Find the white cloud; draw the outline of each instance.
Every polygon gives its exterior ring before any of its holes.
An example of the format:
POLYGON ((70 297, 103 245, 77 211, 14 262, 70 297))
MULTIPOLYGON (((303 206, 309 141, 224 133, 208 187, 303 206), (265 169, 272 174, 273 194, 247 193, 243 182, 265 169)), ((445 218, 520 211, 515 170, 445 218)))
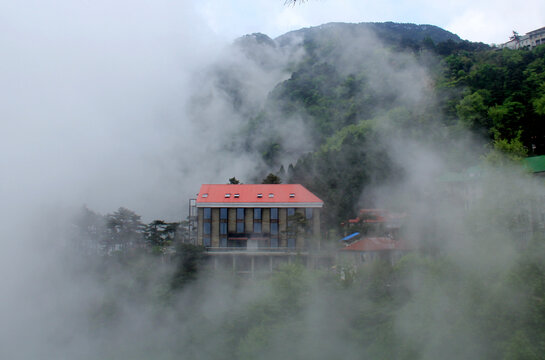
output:
POLYGON ((514 29, 522 34, 536 29, 545 26, 545 19, 542 15, 545 11, 545 3, 536 1, 530 1, 514 5, 510 2, 502 1, 498 2, 482 1, 473 3, 466 3, 461 12, 455 12, 448 22, 444 25, 446 29, 458 34, 463 38, 473 41, 479 41, 487 43, 501 43, 507 41, 509 36, 514 29))

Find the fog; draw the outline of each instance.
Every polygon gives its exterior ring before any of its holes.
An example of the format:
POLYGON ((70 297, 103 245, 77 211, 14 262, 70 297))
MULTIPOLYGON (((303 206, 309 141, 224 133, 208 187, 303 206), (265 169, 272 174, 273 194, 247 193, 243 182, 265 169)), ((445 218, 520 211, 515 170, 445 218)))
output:
POLYGON ((180 209, 173 207, 181 201, 172 195, 183 185, 178 175, 180 165, 176 145, 191 140, 192 136, 187 136, 187 116, 185 112, 189 77, 223 46, 203 24, 187 4, 175 4, 165 1, 153 5, 143 2, 77 4, 62 0, 51 7, 36 1, 3 6, 2 65, 2 164, 9 176, 2 179, 2 188, 12 199, 53 202, 70 206, 74 202, 85 203, 101 211, 108 211, 122 204, 139 211, 147 217, 163 216, 177 220, 180 209))
MULTIPOLYGON (((292 47, 265 50, 264 59, 217 38, 188 3, 130 1, 77 4, 60 0, 53 7, 37 2, 3 4, 0 44, 1 70, 0 199, 3 249, 0 256, 0 358, 8 359, 220 359, 228 357, 249 359, 376 358, 385 354, 376 342, 389 349, 388 358, 469 358, 488 358, 494 337, 482 332, 494 326, 479 323, 486 301, 498 301, 498 309, 525 314, 527 298, 521 297, 515 284, 499 282, 516 266, 520 255, 516 248, 520 235, 512 222, 523 210, 516 206, 543 192, 542 186, 516 167, 491 165, 485 172, 481 191, 470 209, 453 197, 442 197, 443 186, 434 180, 448 171, 445 150, 435 137, 413 136, 395 109, 402 106, 418 114, 434 108, 430 73, 410 55, 393 53, 370 34, 352 47, 348 38, 330 60, 341 72, 363 67, 375 69, 366 80, 372 92, 390 95, 393 101, 372 120, 380 123, 373 146, 384 149, 403 175, 386 184, 372 182, 361 195, 362 205, 370 198, 376 207, 402 209, 410 214, 406 235, 415 247, 426 243, 444 263, 432 257, 402 262, 396 269, 401 275, 391 293, 407 301, 392 311, 374 298, 375 288, 389 293, 390 284, 380 283, 385 271, 371 265, 354 274, 354 284, 340 278, 340 266, 315 273, 293 264, 264 281, 245 281, 226 274, 203 273, 180 290, 169 289, 177 265, 142 256, 126 264, 84 257, 73 251, 69 220, 83 204, 103 214, 124 206, 142 215, 144 220, 163 219, 176 222, 186 216, 187 200, 196 194, 201 183, 221 183, 234 176, 246 182, 267 174, 259 153, 245 151, 236 134, 256 111, 264 107, 274 86, 290 76, 286 66, 305 55, 296 37, 292 47), (387 327, 392 338, 375 339, 387 327), (234 103, 231 88, 237 88, 238 101, 234 103), (361 327, 360 322, 379 325, 361 327)), ((304 113, 284 119, 272 109, 267 109, 276 122, 257 129, 254 146, 273 132, 289 136, 281 162, 287 165, 314 148, 304 113)), ((470 134, 457 134, 452 147, 464 152, 464 167, 479 161, 483 143, 470 134)), ((445 129, 430 127, 430 135, 445 129)))

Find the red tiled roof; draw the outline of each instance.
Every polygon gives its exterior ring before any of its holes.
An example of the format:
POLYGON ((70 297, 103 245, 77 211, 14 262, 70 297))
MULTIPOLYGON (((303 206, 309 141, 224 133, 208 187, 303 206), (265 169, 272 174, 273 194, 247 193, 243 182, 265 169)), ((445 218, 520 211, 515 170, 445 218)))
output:
POLYGON ((203 184, 199 192, 196 203, 198 207, 253 207, 258 206, 269 207, 322 207, 324 202, 300 184, 203 184))
POLYGON ((390 213, 389 211, 380 209, 361 209, 359 212, 359 216, 354 219, 349 219, 348 222, 353 224, 361 222, 366 223, 385 223, 400 220, 406 217, 406 213, 390 213))
POLYGON ((369 237, 357 241, 346 247, 341 249, 343 251, 375 251, 398 250, 412 250, 406 243, 401 240, 394 240, 390 238, 386 237, 369 237))

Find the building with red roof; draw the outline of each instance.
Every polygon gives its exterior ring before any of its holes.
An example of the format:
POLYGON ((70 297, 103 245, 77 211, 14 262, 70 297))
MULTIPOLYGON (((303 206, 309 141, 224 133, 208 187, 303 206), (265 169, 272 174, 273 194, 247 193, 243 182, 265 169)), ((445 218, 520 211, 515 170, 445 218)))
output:
POLYGON ((361 209, 358 214, 358 217, 349 220, 341 224, 345 231, 345 235, 356 231, 367 237, 387 237, 395 239, 399 237, 399 232, 406 218, 406 213, 393 213, 387 210, 381 209, 361 209))
POLYGON ((350 260, 355 263, 361 263, 377 259, 381 259, 389 261, 393 263, 396 261, 407 252, 413 250, 404 240, 398 240, 388 237, 367 237, 354 242, 338 251, 345 260, 350 260))
POLYGON ((197 243, 206 247, 224 249, 230 248, 245 249, 303 249, 307 247, 307 241, 314 240, 319 241, 320 229, 320 212, 324 202, 300 184, 203 184, 197 196, 195 203, 197 210, 197 243))

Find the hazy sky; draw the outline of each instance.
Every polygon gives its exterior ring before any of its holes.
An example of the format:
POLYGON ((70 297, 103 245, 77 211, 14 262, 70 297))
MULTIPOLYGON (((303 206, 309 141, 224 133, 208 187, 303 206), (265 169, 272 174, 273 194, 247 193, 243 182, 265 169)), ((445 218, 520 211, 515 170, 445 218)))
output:
POLYGON ((198 2, 196 6, 211 28, 216 32, 231 37, 253 32, 262 32, 274 37, 287 31, 310 26, 314 26, 329 22, 381 22, 388 21, 436 25, 456 33, 464 39, 489 43, 497 43, 506 42, 512 30, 524 33, 545 26, 545 1, 529 0, 520 2, 483 0, 460 0, 456 1, 418 0, 405 1, 401 0, 372 1, 366 0, 308 0, 304 3, 296 6, 284 6, 284 0, 209 0, 198 2))

